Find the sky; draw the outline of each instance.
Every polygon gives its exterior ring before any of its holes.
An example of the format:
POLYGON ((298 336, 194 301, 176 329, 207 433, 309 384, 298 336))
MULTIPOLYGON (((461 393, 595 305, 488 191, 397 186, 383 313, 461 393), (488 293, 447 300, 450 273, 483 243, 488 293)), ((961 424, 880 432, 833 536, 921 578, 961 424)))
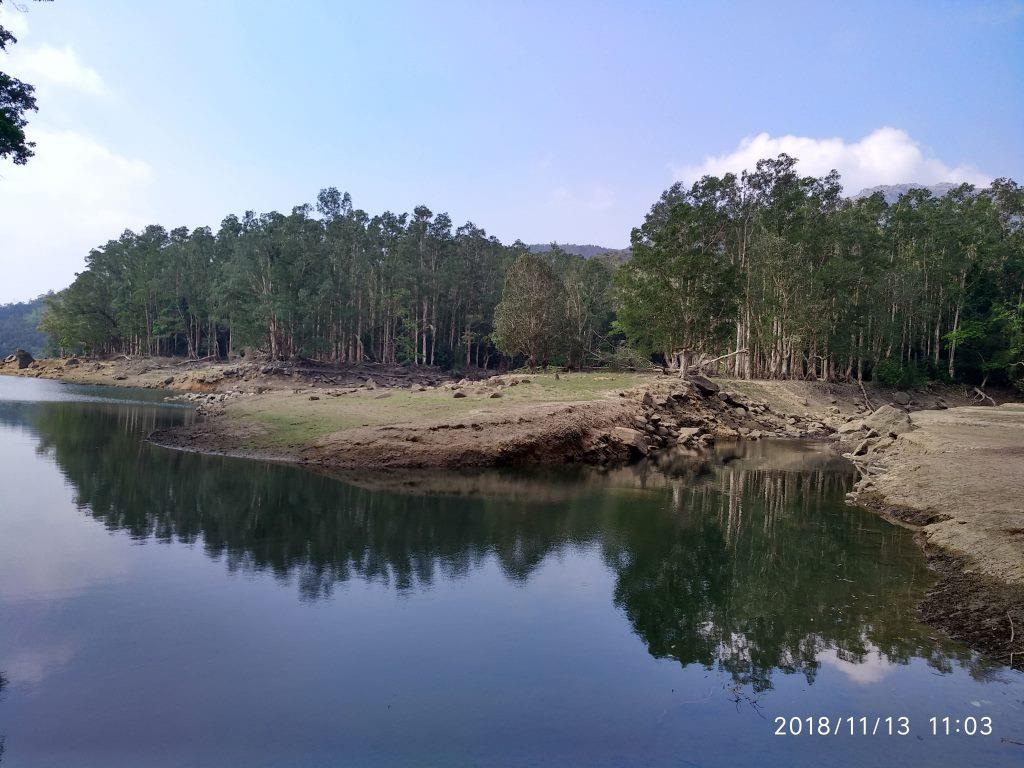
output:
POLYGON ((1004 175, 1024 182, 1024 0, 830 3, 630 2, 361 2, 229 0, 122 1, 20 0, 24 13, 7 0, 0 5, 0 22, 20 39, 0 57, 0 69, 36 85, 39 109, 27 129, 37 155, 21 168, 0 160, 0 303, 27 299, 70 284, 91 248, 148 224, 216 227, 229 212, 289 210, 331 185, 350 192, 356 206, 369 212, 408 211, 420 203, 482 227, 505 242, 570 242, 622 247, 660 193, 672 183, 741 169, 783 151, 800 158, 802 172, 819 175, 837 167, 849 193, 884 183, 958 181, 982 184, 1004 175))

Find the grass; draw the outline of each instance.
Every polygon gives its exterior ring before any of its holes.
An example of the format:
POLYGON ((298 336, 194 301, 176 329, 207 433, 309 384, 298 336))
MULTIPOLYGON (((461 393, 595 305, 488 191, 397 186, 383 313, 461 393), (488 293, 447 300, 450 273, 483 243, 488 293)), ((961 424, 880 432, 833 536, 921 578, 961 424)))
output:
POLYGON ((402 423, 457 421, 477 415, 500 415, 528 405, 558 402, 583 402, 601 399, 612 393, 637 386, 645 376, 637 373, 575 373, 555 375, 522 373, 530 383, 501 388, 503 398, 489 398, 491 390, 476 384, 465 388, 466 398, 454 398, 451 391, 441 389, 422 392, 403 389, 360 390, 354 393, 333 397, 319 393, 320 400, 311 401, 308 394, 271 393, 254 400, 242 400, 229 403, 227 410, 229 416, 258 424, 266 430, 258 441, 267 445, 302 445, 332 433, 360 427, 402 423))

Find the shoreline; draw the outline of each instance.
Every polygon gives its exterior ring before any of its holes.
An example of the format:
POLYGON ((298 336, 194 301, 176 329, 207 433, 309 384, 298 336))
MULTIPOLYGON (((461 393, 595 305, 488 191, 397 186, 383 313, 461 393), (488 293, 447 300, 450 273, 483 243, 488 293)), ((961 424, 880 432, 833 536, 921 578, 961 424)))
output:
POLYGON ((77 383, 169 389, 196 408, 200 417, 190 424, 151 434, 150 443, 169 449, 306 466, 326 473, 476 469, 524 465, 581 463, 611 468, 672 446, 699 451, 722 439, 796 438, 826 440, 860 469, 861 478, 847 500, 913 531, 936 580, 917 609, 921 620, 998 662, 1024 670, 1024 505, 1015 499, 1024 499, 1024 406, 974 407, 967 388, 943 387, 911 393, 909 402, 898 407, 889 388, 818 382, 722 380, 695 382, 655 373, 520 373, 457 381, 440 371, 361 366, 337 369, 324 366, 206 363, 158 360, 92 361, 69 366, 44 361, 22 371, 0 370, 4 374, 41 377, 77 383))

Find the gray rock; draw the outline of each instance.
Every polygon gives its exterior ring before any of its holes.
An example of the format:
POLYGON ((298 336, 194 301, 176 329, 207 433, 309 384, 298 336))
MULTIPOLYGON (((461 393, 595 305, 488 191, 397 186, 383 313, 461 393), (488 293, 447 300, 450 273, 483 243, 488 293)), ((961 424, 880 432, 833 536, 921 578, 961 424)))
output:
POLYGON ((687 376, 687 380, 704 396, 711 396, 717 394, 720 390, 720 386, 709 379, 698 374, 687 376))
POLYGON ((870 431, 882 436, 890 435, 895 436, 914 429, 913 424, 908 414, 898 409, 888 405, 883 405, 865 419, 864 424, 870 431))
POLYGON ((460 391, 455 391, 453 395, 453 398, 466 398, 467 396, 464 392, 460 391))
POLYGON ((911 401, 911 398, 909 394, 903 391, 896 391, 893 396, 893 400, 898 404, 904 406, 909 405, 911 401))
POLYGON ((639 455, 645 455, 650 452, 650 444, 647 437, 641 431, 625 427, 615 427, 612 433, 615 438, 630 449, 630 452, 639 455))

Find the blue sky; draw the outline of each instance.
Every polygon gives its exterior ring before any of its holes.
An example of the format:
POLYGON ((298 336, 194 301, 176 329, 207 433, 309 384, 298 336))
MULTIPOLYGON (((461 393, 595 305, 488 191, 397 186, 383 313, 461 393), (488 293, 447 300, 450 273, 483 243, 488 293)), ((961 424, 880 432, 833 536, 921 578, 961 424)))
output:
POLYGON ((215 225, 229 212, 287 210, 331 184, 348 191, 366 211, 409 210, 419 203, 480 225, 503 240, 590 242, 622 247, 652 202, 672 181, 747 166, 760 155, 787 150, 804 158, 806 172, 820 173, 835 165, 850 178, 851 193, 871 183, 1024 177, 1024 2, 948 3, 710 3, 436 2, 430 3, 250 2, 24 1, 27 14, 3 3, 0 14, 21 39, 0 67, 37 85, 40 110, 29 126, 39 153, 25 168, 0 167, 0 301, 23 299, 68 284, 90 247, 144 223, 215 225))

